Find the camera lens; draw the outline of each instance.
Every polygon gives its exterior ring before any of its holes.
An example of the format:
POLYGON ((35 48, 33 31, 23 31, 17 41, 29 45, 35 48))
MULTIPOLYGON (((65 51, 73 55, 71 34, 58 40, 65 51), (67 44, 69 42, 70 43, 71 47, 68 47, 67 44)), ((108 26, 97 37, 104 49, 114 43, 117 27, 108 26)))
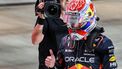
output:
POLYGON ((47 10, 49 13, 49 14, 54 15, 58 12, 57 7, 54 5, 50 5, 47 10))
POLYGON ((60 4, 59 4, 55 2, 51 2, 53 1, 49 2, 51 1, 48 2, 48 0, 45 4, 44 11, 44 13, 45 17, 50 18, 59 18, 61 13, 61 8, 60 4))

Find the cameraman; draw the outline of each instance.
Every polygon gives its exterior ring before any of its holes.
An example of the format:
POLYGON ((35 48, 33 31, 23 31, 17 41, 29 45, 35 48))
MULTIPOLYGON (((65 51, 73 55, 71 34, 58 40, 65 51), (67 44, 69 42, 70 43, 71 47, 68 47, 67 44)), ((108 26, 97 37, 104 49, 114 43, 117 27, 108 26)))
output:
MULTIPOLYGON (((67 27, 66 27, 64 22, 61 20, 63 19, 57 18, 58 19, 46 18, 43 16, 45 15, 39 12, 36 12, 37 17, 38 16, 35 27, 34 28, 32 32, 32 42, 35 46, 35 44, 39 44, 39 49, 38 47, 39 55, 39 69, 49 69, 45 66, 44 62, 46 57, 50 55, 49 53, 49 49, 52 49, 54 53, 55 57, 57 53, 57 48, 59 43, 60 44, 61 39, 66 33, 67 35, 67 27)), ((45 1, 39 3, 39 1, 37 0, 36 6, 34 7, 38 8, 37 7, 41 9, 44 7, 45 3, 45 1)), ((60 0, 61 8, 62 8, 61 11, 61 15, 62 15, 64 7, 65 7, 66 1, 67 0, 60 0)), ((48 1, 50 0, 45 0, 48 1)))

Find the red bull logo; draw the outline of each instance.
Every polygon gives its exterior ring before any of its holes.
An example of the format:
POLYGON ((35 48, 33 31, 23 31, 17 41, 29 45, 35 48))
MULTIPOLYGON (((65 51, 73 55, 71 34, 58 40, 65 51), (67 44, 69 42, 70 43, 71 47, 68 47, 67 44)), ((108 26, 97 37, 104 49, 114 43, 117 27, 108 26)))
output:
POLYGON ((68 69, 93 69, 90 67, 88 67, 81 64, 77 64, 73 66, 68 69))
POLYGON ((68 5, 68 9, 72 11, 75 10, 81 11, 79 10, 83 9, 84 5, 85 7, 86 1, 84 0, 72 0, 68 5), (77 9, 76 10, 76 8, 77 8, 77 9))

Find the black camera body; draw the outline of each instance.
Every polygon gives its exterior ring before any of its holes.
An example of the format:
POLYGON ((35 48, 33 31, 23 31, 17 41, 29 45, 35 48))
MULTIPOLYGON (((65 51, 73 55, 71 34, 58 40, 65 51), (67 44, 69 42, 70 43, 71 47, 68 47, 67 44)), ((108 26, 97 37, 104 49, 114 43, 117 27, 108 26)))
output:
POLYGON ((43 2, 45 3, 44 8, 40 9, 37 7, 36 8, 36 12, 40 12, 40 13, 44 14, 44 17, 49 18, 59 18, 61 13, 61 6, 59 1, 57 0, 47 0, 43 2))
POLYGON ((59 18, 61 13, 61 7, 60 3, 58 3, 55 1, 47 1, 45 2, 44 11, 44 16, 48 18, 59 18))

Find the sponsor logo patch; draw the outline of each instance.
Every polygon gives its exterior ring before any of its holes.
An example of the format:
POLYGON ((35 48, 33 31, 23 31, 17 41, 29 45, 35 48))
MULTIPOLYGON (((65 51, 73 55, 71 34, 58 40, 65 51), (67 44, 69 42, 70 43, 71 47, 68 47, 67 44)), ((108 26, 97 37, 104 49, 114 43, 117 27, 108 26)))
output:
POLYGON ((108 60, 112 62, 115 61, 116 61, 116 57, 114 55, 108 60))

